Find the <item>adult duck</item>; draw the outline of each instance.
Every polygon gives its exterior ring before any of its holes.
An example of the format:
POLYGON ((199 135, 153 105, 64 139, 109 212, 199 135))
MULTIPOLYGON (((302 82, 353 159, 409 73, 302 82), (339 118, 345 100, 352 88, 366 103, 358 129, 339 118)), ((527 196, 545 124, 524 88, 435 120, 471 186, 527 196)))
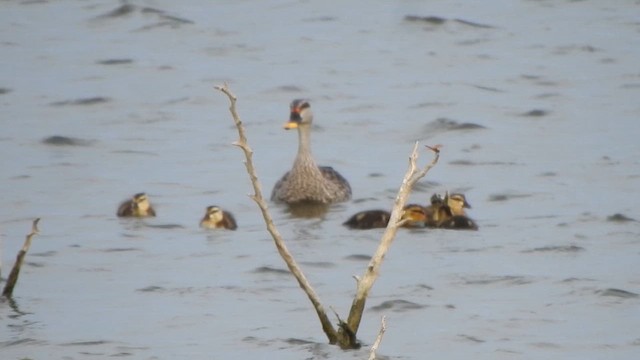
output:
POLYGON ((296 99, 290 104, 290 120, 284 125, 285 129, 297 129, 299 138, 298 151, 292 167, 274 186, 271 196, 271 200, 291 204, 306 203, 329 204, 351 200, 352 190, 347 180, 339 173, 331 167, 317 165, 312 155, 310 145, 310 136, 313 119, 313 114, 308 100, 296 99))

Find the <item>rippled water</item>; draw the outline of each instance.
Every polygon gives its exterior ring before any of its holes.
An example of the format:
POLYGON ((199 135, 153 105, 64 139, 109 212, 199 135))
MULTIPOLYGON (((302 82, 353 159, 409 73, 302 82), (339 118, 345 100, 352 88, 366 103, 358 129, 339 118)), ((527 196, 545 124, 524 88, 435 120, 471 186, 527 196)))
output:
POLYGON ((367 349, 345 352, 327 344, 311 306, 276 253, 255 205, 246 195, 252 192, 239 150, 230 144, 237 139, 225 97, 212 87, 227 81, 236 94, 265 194, 291 165, 297 147, 295 134, 281 130, 292 98, 309 97, 316 116, 312 147, 319 163, 332 165, 352 182, 354 200, 335 206, 322 218, 299 219, 272 203, 276 223, 325 304, 346 317, 355 288, 352 275, 362 273, 382 231, 349 231, 340 224, 358 210, 389 207, 404 173, 413 141, 444 145, 440 163, 417 187, 411 201, 425 203, 433 192, 464 191, 473 206, 470 215, 481 225, 478 233, 430 230, 400 231, 369 299, 359 336, 365 344, 373 343, 382 314, 387 316, 388 328, 378 354, 391 359, 636 358, 640 352, 640 294, 638 189, 640 174, 637 143, 640 89, 640 4, 636 1, 428 1, 373 2, 198 1, 134 1, 131 6, 94 1, 17 1, 0 3, 0 132, 2 268, 6 277, 34 217, 43 218, 14 295, 14 303, 0 302, 0 350, 3 359, 40 358, 269 358, 276 359, 367 358, 367 349), (142 190, 148 193, 159 217, 134 221, 115 218, 117 203, 142 190), (234 213, 240 226, 236 232, 203 231, 196 226, 206 207, 215 203, 234 213), (73 139, 69 145, 43 141, 52 135, 73 139))

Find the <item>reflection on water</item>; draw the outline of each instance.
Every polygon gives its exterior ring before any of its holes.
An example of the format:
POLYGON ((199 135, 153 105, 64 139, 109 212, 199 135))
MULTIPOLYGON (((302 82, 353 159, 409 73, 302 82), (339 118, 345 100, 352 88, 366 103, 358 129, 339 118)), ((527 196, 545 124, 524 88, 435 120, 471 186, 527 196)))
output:
POLYGON ((399 230, 368 303, 359 336, 365 344, 375 339, 381 315, 387 315, 389 327, 378 352, 383 356, 406 359, 441 358, 637 358, 639 302, 637 180, 640 175, 635 128, 638 115, 640 41, 631 1, 609 6, 594 2, 478 2, 350 2, 196 1, 185 4, 160 0, 149 6, 136 3, 8 2, 0 3, 0 98, 1 258, 4 271, 11 265, 33 217, 46 219, 28 254, 13 299, 0 301, 0 351, 3 359, 117 357, 169 359, 213 357, 299 359, 367 358, 367 349, 345 352, 328 344, 308 301, 279 257, 258 210, 247 194, 251 188, 240 151, 230 144, 237 139, 225 97, 211 88, 226 81, 235 92, 262 184, 269 189, 291 165, 294 138, 281 131, 282 113, 292 98, 310 98, 320 122, 314 133, 314 159, 335 165, 351 183, 354 200, 329 207, 269 205, 279 230, 326 306, 346 315, 356 286, 352 276, 363 272, 384 230, 350 231, 341 224, 360 209, 390 209, 414 142, 443 145, 439 164, 419 183, 410 201, 427 204, 430 194, 463 191, 472 201, 480 232, 455 232, 437 229, 399 230), (156 219, 117 219, 114 213, 122 195, 142 190, 153 195, 156 219), (213 203, 232 210, 240 225, 236 232, 212 232, 198 228, 203 209, 213 203))
POLYGON ((323 218, 327 213, 329 211, 330 205, 317 203, 307 202, 301 202, 303 203, 290 204, 286 205, 286 213, 290 214, 294 218, 323 218))

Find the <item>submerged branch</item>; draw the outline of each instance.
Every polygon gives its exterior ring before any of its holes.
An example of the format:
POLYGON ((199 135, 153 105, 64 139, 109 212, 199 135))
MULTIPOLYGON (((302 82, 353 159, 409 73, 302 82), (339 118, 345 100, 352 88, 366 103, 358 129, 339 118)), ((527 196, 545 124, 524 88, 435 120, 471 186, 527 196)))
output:
POLYGON ((3 291, 2 295, 8 298, 12 298, 13 291, 18 279, 20 271, 24 261, 26 254, 30 248, 33 236, 39 233, 38 227, 37 226, 40 218, 36 218, 32 224, 32 229, 30 233, 26 236, 25 242, 22 248, 18 253, 16 258, 16 262, 13 267, 8 278, 3 291))
POLYGON ((277 248, 278 252, 298 282, 299 286, 304 290, 315 309, 321 323, 323 329, 331 344, 336 344, 338 337, 337 332, 328 317, 317 295, 286 246, 282 237, 277 229, 269 212, 267 204, 263 197, 260 183, 254 167, 252 158, 253 152, 248 145, 242 122, 237 112, 236 106, 237 98, 226 85, 214 87, 223 93, 229 98, 230 104, 229 110, 232 116, 239 134, 239 140, 233 144, 238 146, 244 153, 246 159, 244 163, 254 189, 254 193, 251 197, 261 210, 267 229, 271 235, 277 248))

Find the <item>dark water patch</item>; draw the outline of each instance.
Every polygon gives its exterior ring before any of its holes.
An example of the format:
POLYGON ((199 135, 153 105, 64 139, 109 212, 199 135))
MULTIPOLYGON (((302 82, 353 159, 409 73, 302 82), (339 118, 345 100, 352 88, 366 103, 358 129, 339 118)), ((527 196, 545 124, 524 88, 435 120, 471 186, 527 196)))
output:
POLYGON ((537 342, 535 343, 531 343, 530 345, 537 348, 548 349, 561 349, 562 347, 558 344, 547 342, 537 342))
POLYGON ((46 344, 46 342, 39 340, 38 340, 31 338, 26 338, 22 339, 7 341, 0 341, 0 348, 15 346, 28 345, 46 344))
POLYGON ((175 23, 184 24, 194 24, 195 22, 191 20, 184 18, 168 14, 164 11, 159 9, 148 7, 144 7, 141 9, 141 13, 146 14, 153 14, 157 15, 161 18, 175 23))
POLYGON ((319 17, 315 17, 307 18, 303 19, 303 21, 308 22, 327 22, 336 21, 337 19, 336 17, 330 16, 317 16, 319 17))
POLYGON ((554 49, 552 53, 558 55, 562 55, 578 53, 590 53, 601 52, 602 49, 589 45, 568 45, 566 46, 561 46, 554 49))
POLYGON ((572 278, 567 278, 560 281, 560 282, 565 283, 571 283, 587 281, 591 282, 595 281, 594 279, 586 278, 582 278, 570 277, 572 278))
POLYGON ((266 92, 271 93, 276 92, 289 93, 302 93, 306 91, 306 89, 296 85, 282 85, 271 89, 266 92))
POLYGON ((602 296, 607 296, 623 298, 636 298, 640 297, 640 294, 635 293, 628 291, 620 289, 612 288, 607 288, 609 289, 595 291, 597 292, 596 293, 602 296))
POLYGON ((117 154, 128 154, 145 155, 158 156, 158 153, 151 152, 147 151, 127 150, 115 150, 117 151, 112 151, 112 153, 117 154))
POLYGON ((569 245, 565 246, 550 246, 540 247, 522 251, 522 253, 548 252, 567 253, 573 253, 580 252, 586 250, 582 247, 573 245, 569 245))
POLYGON ((459 160, 453 160, 449 162, 450 165, 469 166, 512 166, 519 165, 519 164, 512 162, 492 161, 476 162, 469 160, 461 159, 457 159, 459 160))
POLYGON ((0 87, 0 95, 2 95, 10 93, 12 90, 8 88, 4 88, 0 87))
POLYGON ((541 173, 537 176, 544 177, 551 177, 559 175, 555 172, 549 171, 541 173))
POLYGON ((26 265, 32 267, 37 268, 41 268, 45 267, 45 264, 40 262, 32 262, 29 261, 25 262, 26 265))
POLYGON ((30 179, 31 177, 31 175, 19 175, 8 178, 11 180, 19 180, 30 179))
POLYGON ((141 250, 143 249, 130 247, 131 248, 110 248, 99 250, 102 252, 108 253, 117 252, 122 252, 139 251, 143 251, 141 250))
POLYGON ((322 261, 314 262, 308 262, 302 261, 304 262, 299 262, 303 265, 311 267, 320 268, 326 269, 335 267, 336 265, 335 263, 331 262, 320 262, 322 261))
POLYGON ((476 337, 469 335, 463 334, 459 334, 458 337, 463 340, 475 343, 482 343, 486 342, 486 341, 476 337))
POLYGON ((360 204, 365 203, 371 201, 376 201, 380 199, 378 199, 373 197, 370 197, 366 198, 362 198, 354 199, 351 201, 355 204, 360 204))
POLYGON ((165 229, 182 229, 186 228, 182 225, 178 224, 161 224, 157 225, 153 224, 146 224, 146 227, 152 228, 165 229))
POLYGON ((447 19, 437 16, 424 16, 410 15, 406 15, 404 19, 405 21, 414 22, 419 22, 426 23, 432 25, 441 25, 447 22, 447 19))
POLYGON ((122 58, 115 58, 113 59, 108 59, 96 61, 97 64, 104 65, 121 65, 134 63, 132 59, 122 58))
POLYGON ((464 25, 476 28, 491 29, 496 28, 493 26, 463 19, 455 18, 450 20, 443 17, 430 15, 428 16, 406 15, 404 18, 405 21, 412 22, 418 22, 436 26, 442 25, 449 21, 452 21, 464 25))
POLYGON ((626 215, 620 213, 616 213, 607 217, 607 221, 612 222, 622 223, 631 222, 636 222, 638 221, 634 219, 626 216, 626 215))
MULTIPOLYGON (((414 185, 413 190, 414 192, 421 193, 431 192, 434 188, 440 187, 442 185, 441 183, 429 180, 421 180, 414 185)), ((397 192, 397 188, 395 191, 397 192)))
POLYGON ((283 340, 285 343, 298 346, 299 345, 303 345, 316 344, 315 342, 303 339, 295 338, 290 338, 283 340))
POLYGON ((473 166, 478 164, 477 163, 469 160, 453 160, 448 163, 452 165, 473 166))
POLYGON ((520 115, 520 116, 529 117, 542 117, 548 115, 550 112, 546 110, 538 109, 534 109, 521 114, 520 115))
MULTIPOLYGON (((619 87, 622 89, 639 89, 640 87, 640 83, 626 83, 628 84, 623 84, 619 87)), ((1 95, 2 93, 0 91, 0 93, 1 95)), ((1 88, 0 90, 1 91, 1 88)))
POLYGON ((533 195, 531 194, 493 194, 489 196, 488 201, 496 202, 512 200, 513 199, 525 198, 530 197, 533 195))
POLYGON ((405 300, 400 299, 394 300, 385 301, 378 305, 371 307, 371 310, 376 311, 385 311, 389 310, 395 312, 403 312, 407 311, 420 309, 428 307, 427 305, 423 305, 412 302, 405 300))
POLYGON ((49 250, 51 251, 40 252, 34 253, 30 253, 30 255, 28 256, 35 257, 49 257, 53 256, 57 254, 57 251, 49 250))
POLYGON ((503 93, 506 91, 493 87, 478 85, 470 84, 470 86, 471 86, 480 90, 482 90, 497 93, 503 93))
POLYGON ((65 343, 59 344, 62 346, 88 346, 103 345, 112 343, 113 342, 102 340, 99 340, 95 341, 81 341, 65 343))
POLYGON ((560 97, 563 95, 559 93, 553 93, 545 92, 547 93, 542 93, 535 96, 534 98, 537 99, 547 99, 560 97))
POLYGON ((55 146, 89 146, 93 144, 93 141, 73 137, 58 135, 54 135, 45 138, 41 141, 43 144, 55 146))
POLYGON ((477 275, 479 276, 462 277, 462 283, 466 285, 488 285, 492 284, 505 283, 511 285, 523 285, 528 284, 533 282, 533 280, 522 276, 506 275, 508 276, 487 276, 477 275))
POLYGON ((349 260, 356 261, 370 261, 371 259, 371 255, 359 254, 354 254, 352 255, 347 256, 343 259, 349 260))
POLYGON ((124 4, 104 14, 98 16, 95 18, 113 18, 122 17, 128 15, 132 13, 136 10, 136 6, 129 4, 124 4))
POLYGON ((289 275, 290 274, 289 270, 280 268, 276 268, 268 266, 262 266, 257 268, 252 271, 253 273, 264 274, 289 275))
POLYGON ((477 124, 468 122, 460 122, 452 119, 444 118, 439 118, 423 126, 423 131, 430 133, 437 132, 458 131, 473 130, 486 129, 486 127, 482 125, 477 124))
POLYGON ((483 24, 476 22, 457 18, 453 20, 458 23, 472 27, 479 28, 487 29, 491 29, 495 28, 495 27, 491 25, 483 24))
POLYGON ((166 288, 158 286, 149 286, 144 288, 138 289, 135 291, 142 292, 163 292, 167 290, 166 288))
POLYGON ((65 100, 51 103, 48 105, 55 106, 88 106, 106 103, 111 101, 111 98, 97 96, 95 97, 82 98, 70 100, 65 100))

